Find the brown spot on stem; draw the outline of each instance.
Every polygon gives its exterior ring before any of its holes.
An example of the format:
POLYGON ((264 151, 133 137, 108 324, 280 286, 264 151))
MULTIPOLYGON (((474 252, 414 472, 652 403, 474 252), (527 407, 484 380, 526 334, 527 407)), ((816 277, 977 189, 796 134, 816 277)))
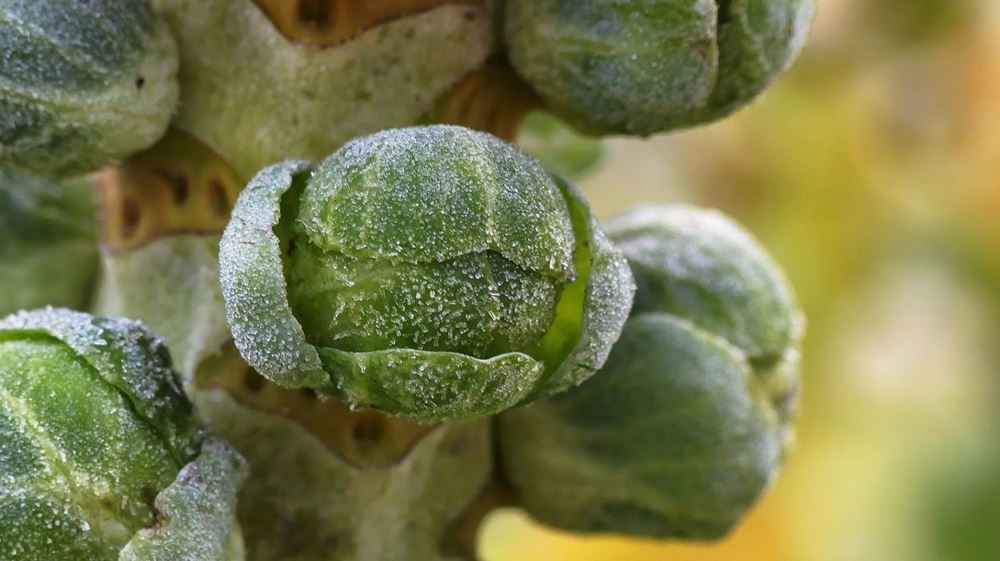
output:
POLYGON ((359 449, 369 450, 379 445, 383 438, 385 429, 385 416, 369 412, 358 415, 355 419, 351 434, 354 441, 359 449))
POLYGON ((223 217, 228 217, 231 207, 229 200, 228 191, 226 185, 222 179, 218 178, 212 178, 209 182, 208 189, 206 193, 208 204, 214 214, 223 217))
POLYGON ((124 197, 121 208, 121 219, 120 234, 123 239, 128 239, 134 236, 139 226, 141 219, 141 211, 138 203, 134 198, 128 197, 124 197))

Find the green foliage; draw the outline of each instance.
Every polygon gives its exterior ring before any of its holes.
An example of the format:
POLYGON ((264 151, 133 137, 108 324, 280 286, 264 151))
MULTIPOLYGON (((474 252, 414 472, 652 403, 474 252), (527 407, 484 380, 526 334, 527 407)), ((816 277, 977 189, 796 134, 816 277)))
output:
POLYGON ((88 172, 153 144, 165 131, 178 98, 176 46, 163 23, 158 20, 147 0, 97 0, 77 1, 55 0, 4 0, 0 2, 0 166, 6 169, 60 177, 88 172))
POLYGON ((602 371, 575 389, 532 405, 501 414, 500 437, 505 470, 525 510, 545 523, 579 532, 612 532, 663 538, 716 539, 730 530, 773 479, 780 463, 797 386, 796 360, 801 319, 782 276, 761 248, 746 232, 720 214, 684 207, 638 209, 609 222, 609 232, 629 260, 638 285, 632 315, 602 371))

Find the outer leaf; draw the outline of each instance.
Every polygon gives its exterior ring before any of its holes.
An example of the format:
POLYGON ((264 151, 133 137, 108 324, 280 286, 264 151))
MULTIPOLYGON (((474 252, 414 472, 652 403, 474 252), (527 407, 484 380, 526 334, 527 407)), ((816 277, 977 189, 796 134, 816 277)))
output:
POLYGON ((235 521, 237 493, 247 476, 247 465, 244 459, 223 441, 209 438, 205 443, 199 456, 180 471, 175 482, 157 495, 155 503, 159 522, 154 528, 140 530, 124 548, 119 557, 119 561, 243 561, 243 551, 239 541, 240 531, 235 521))
POLYGON ((257 174, 237 201, 231 221, 220 242, 220 280, 225 300, 226 313, 235 343, 244 359, 260 373, 280 385, 291 387, 325 387, 329 379, 314 348, 307 341, 301 326, 289 306, 280 243, 275 231, 281 217, 280 207, 282 195, 292 188, 294 182, 308 174, 311 168, 307 162, 291 161, 269 167, 257 174))
POLYGON ((701 111, 696 111, 680 119, 677 125, 686 126, 713 121, 726 116, 755 99, 782 73, 792 64, 804 44, 813 19, 816 7, 816 0, 729 0, 725 2, 720 1, 720 25, 718 30, 719 50, 719 76, 710 101, 701 111))
POLYGON ((563 296, 567 309, 560 309, 550 333, 555 341, 544 341, 538 351, 546 355, 556 349, 564 354, 556 356, 560 359, 531 394, 530 399, 553 395, 579 384, 595 373, 605 362, 624 325, 631 307, 635 285, 625 257, 607 239, 583 196, 576 187, 558 176, 554 176, 569 206, 575 225, 580 276, 566 291, 563 296))
POLYGON ((506 412, 500 416, 500 439, 506 471, 525 509, 540 521, 577 532, 611 532, 657 537, 711 539, 724 535, 763 491, 775 474, 781 452, 781 429, 765 393, 760 388, 743 354, 725 342, 683 320, 664 314, 642 314, 630 320, 603 370, 579 387, 546 400, 506 412))
POLYGON ((332 374, 340 394, 350 403, 379 409, 420 422, 433 422, 465 417, 490 415, 511 407, 521 401, 531 391, 543 370, 543 364, 522 353, 508 353, 484 360, 462 354, 401 349, 359 353, 351 353, 320 347, 319 353, 328 372, 332 374))
POLYGON ((157 20, 147 0, 1 0, 0 5, 0 163, 4 168, 60 177, 87 172, 153 144, 165 131, 178 98, 176 47, 164 24, 157 20))

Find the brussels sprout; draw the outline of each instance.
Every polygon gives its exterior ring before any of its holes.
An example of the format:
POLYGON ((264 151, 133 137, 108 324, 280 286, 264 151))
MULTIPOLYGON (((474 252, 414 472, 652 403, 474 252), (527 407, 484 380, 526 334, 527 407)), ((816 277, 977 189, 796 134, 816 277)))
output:
POLYGON ((815 0, 550 0, 507 0, 505 32, 511 61, 517 70, 558 111, 577 126, 591 132, 645 135, 708 122, 724 117, 753 100, 794 60, 806 37, 815 8, 815 0))
POLYGON ((70 559, 77 561, 151 561, 155 560, 242 561, 242 539, 234 518, 236 492, 245 475, 244 460, 222 441, 206 437, 193 419, 190 403, 181 391, 168 354, 157 338, 136 322, 50 308, 10 316, 0 322, 0 559, 15 561, 70 559))
POLYGON ((164 24, 158 20, 146 0, 0 0, 0 167, 53 176, 65 176, 92 171, 108 163, 153 144, 165 131, 178 98, 176 47, 164 24))
POLYGON ((623 257, 610 245, 575 187, 547 173, 527 155, 493 136, 449 125, 390 130, 350 142, 313 170, 304 162, 288 162, 262 170, 241 195, 220 245, 220 275, 229 323, 238 349, 250 365, 280 386, 313 388, 357 406, 375 408, 423 422, 488 414, 574 386, 600 368, 620 331, 631 302, 633 283, 623 257))
POLYGON ((50 305, 80 308, 86 304, 91 293, 97 272, 97 241, 96 208, 92 189, 86 184, 61 185, 41 178, 0 172, 0 317, 18 310, 50 305))
POLYGON ((715 539, 729 532, 775 477, 789 433, 788 426, 797 396, 797 360, 802 320, 783 276, 758 243, 734 223, 719 214, 686 207, 644 209, 628 213, 607 224, 611 236, 628 258, 638 286, 632 315, 603 369, 577 388, 532 405, 501 414, 499 427, 502 456, 509 478, 526 510, 544 523, 579 532, 612 532, 663 538, 715 539))

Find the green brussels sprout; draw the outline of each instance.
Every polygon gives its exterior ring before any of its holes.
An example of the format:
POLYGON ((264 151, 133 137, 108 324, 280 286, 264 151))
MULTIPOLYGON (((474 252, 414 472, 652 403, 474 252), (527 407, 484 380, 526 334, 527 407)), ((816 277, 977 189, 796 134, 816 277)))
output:
POLYGON ((165 25, 155 15, 147 0, 0 0, 0 168, 61 177, 88 172, 153 144, 165 132, 178 98, 176 46, 165 25))
POLYGON ((630 262, 637 286, 634 308, 621 337, 602 370, 577 388, 537 403, 501 414, 499 428, 502 458, 508 476, 525 510, 544 523, 577 532, 610 532, 661 538, 716 539, 726 534, 758 499, 776 475, 790 433, 789 424, 796 400, 798 349, 802 320, 783 275, 755 240, 736 224, 718 213, 680 206, 643 209, 628 213, 608 223, 609 234, 630 262))
POLYGON ((58 184, 39 177, 10 174, 0 170, 0 288, 0 318, 20 309, 28 309, 49 305, 81 308, 86 305, 93 288, 98 267, 96 209, 92 188, 85 184, 58 184))
POLYGON ((305 162, 287 162, 262 170, 242 193, 220 245, 220 276, 228 319, 238 351, 260 374, 285 387, 310 387, 359 407, 375 408, 422 422, 489 414, 579 384, 602 365, 627 316, 634 287, 625 260, 608 242, 579 192, 514 147, 490 135, 450 125, 389 130, 349 142, 314 170, 305 162))
POLYGON ((558 111, 577 126, 590 132, 644 135, 714 121, 749 103, 792 63, 804 42, 815 10, 815 0, 632 0, 507 0, 505 32, 511 62, 521 75, 558 111))
POLYGON ((51 308, 9 316, 0 322, 0 559, 15 561, 70 559, 77 561, 239 561, 243 559, 241 535, 234 519, 236 493, 245 475, 244 460, 222 441, 206 437, 193 419, 191 406, 182 391, 166 350, 154 335, 136 322, 51 308))

